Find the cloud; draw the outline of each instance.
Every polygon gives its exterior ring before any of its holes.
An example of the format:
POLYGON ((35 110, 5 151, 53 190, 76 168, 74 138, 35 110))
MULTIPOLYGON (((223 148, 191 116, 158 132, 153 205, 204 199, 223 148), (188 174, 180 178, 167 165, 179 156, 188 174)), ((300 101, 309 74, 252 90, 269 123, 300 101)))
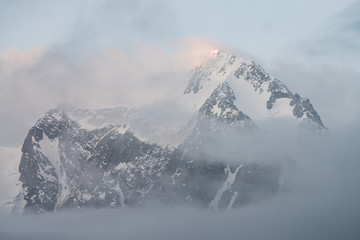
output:
POLYGON ((360 219, 360 211, 358 204, 360 197, 357 185, 360 179, 357 169, 359 169, 358 154, 358 144, 356 140, 359 135, 359 130, 344 135, 320 141, 315 141, 311 138, 309 144, 298 147, 298 151, 293 153, 297 161, 297 169, 290 175, 293 177, 290 188, 270 198, 260 200, 230 211, 214 212, 207 209, 188 208, 183 206, 164 206, 154 203, 141 207, 115 210, 104 210, 68 211, 38 215, 16 216, 8 216, 0 213, 0 237, 6 239, 62 239, 112 239, 116 238, 127 239, 218 239, 222 238, 243 239, 330 239, 359 239, 360 233, 358 226, 360 219))
POLYGON ((35 0, 30 2, 25 0, 21 0, 17 1, 1 1, 0 6, 0 26, 2 34, 0 41, 0 51, 10 47, 14 47, 22 49, 29 49, 37 45, 44 45, 49 46, 63 43, 67 39, 69 38, 73 24, 76 19, 77 11, 79 7, 79 1, 63 1, 55 0, 50 3, 50 2, 42 0, 35 0))
MULTIPOLYGON (((326 141, 320 148, 299 148, 295 155, 301 171, 293 176, 295 181, 290 193, 283 193, 270 200, 225 213, 215 213, 197 209, 153 207, 136 210, 130 209, 118 212, 103 211, 73 212, 24 217, 0 215, 0 238, 59 239, 104 239, 119 238, 130 239, 217 239, 226 237, 252 239, 359 239, 360 234, 356 224, 360 221, 358 184, 359 180, 358 148, 360 111, 358 98, 360 94, 358 66, 359 60, 359 0, 334 18, 322 36, 298 50, 305 52, 307 63, 302 59, 300 64, 292 59, 274 63, 271 72, 296 92, 309 97, 325 123, 332 132, 340 133, 340 137, 332 141, 326 141)), ((20 145, 28 130, 42 114, 52 107, 64 107, 102 108, 117 105, 140 106, 147 104, 155 106, 160 102, 173 96, 175 91, 184 89, 190 76, 189 71, 203 61, 209 50, 215 47, 226 49, 224 45, 200 38, 186 38, 174 41, 182 30, 179 24, 176 9, 165 1, 104 0, 100 1, 76 1, 47 4, 43 1, 15 1, 22 4, 14 4, 10 1, 3 2, 0 11, 0 25, 8 32, 0 38, 0 100, 0 145, 20 145), (3 49, 15 43, 19 48, 3 49)), ((224 32, 224 28, 215 28, 204 17, 202 25, 217 33, 221 30, 229 38, 239 41, 246 38, 247 31, 243 30, 241 36, 233 37, 232 31, 224 32)), ((283 148, 282 139, 268 146, 283 148)), ((174 110, 172 103, 165 103, 163 109, 174 110)), ((246 20, 241 23, 255 30, 246 20)), ((196 31, 199 25, 189 21, 196 31)), ((252 46, 260 48, 259 43, 255 40, 252 46)), ((199 18, 195 7, 193 17, 199 18)), ((240 55, 249 55, 241 50, 240 55)))
MULTIPOLYGON (((182 93, 189 81, 191 69, 201 64, 207 57, 211 49, 218 48, 227 50, 238 55, 255 58, 247 53, 204 38, 185 38, 170 42, 165 45, 147 45, 138 43, 128 52, 116 47, 110 47, 74 58, 61 49, 39 46, 29 50, 8 49, 0 54, 0 108, 1 112, 0 125, 0 145, 20 145, 28 130, 43 113, 52 108, 101 108, 121 105, 125 106, 140 107, 144 105, 161 106, 167 109, 172 105, 160 103, 182 93)), ((357 97, 360 93, 357 87, 359 75, 351 66, 347 68, 321 64, 313 64, 307 65, 303 63, 276 61, 270 66, 264 66, 267 70, 286 84, 291 90, 309 98, 325 124, 332 131, 340 131, 348 125, 352 125, 360 119, 360 111, 357 97)))
POLYGON ((9 145, 20 144, 27 131, 43 113, 52 108, 60 107, 99 108, 115 106, 119 105, 137 107, 171 98, 176 91, 183 91, 188 83, 190 71, 203 61, 216 44, 205 39, 197 39, 193 38, 179 40, 169 45, 169 52, 160 47, 137 44, 130 54, 115 47, 109 47, 76 59, 57 49, 39 46, 27 51, 23 51, 16 49, 10 49, 2 53, 0 59, 0 106, 1 116, 0 120, 1 144, 9 145))
POLYGON ((319 114, 324 124, 328 127, 331 132, 341 132, 350 125, 353 126, 360 120, 360 106, 357 98, 360 94, 360 87, 359 82, 360 74, 351 66, 339 66, 327 63, 316 63, 309 61, 310 62, 290 61, 286 62, 282 61, 274 61, 268 69, 272 74, 287 85, 289 89, 295 93, 299 93, 303 97, 308 97, 316 110, 319 114))
POLYGON ((114 46, 124 49, 130 49, 135 44, 140 42, 143 44, 153 44, 158 45, 172 39, 179 31, 176 11, 167 1, 159 0, 152 1, 138 0, 102 0, 100 1, 82 1, 78 9, 78 13, 72 27, 72 33, 68 40, 58 46, 63 50, 74 54, 81 54, 85 51, 92 51, 95 49, 99 50, 105 47, 114 46))
POLYGON ((353 3, 342 9, 338 10, 338 13, 329 17, 323 27, 319 29, 317 33, 312 35, 305 41, 298 41, 293 43, 294 49, 289 53, 281 58, 266 64, 265 68, 276 77, 282 81, 293 91, 298 93, 304 97, 308 97, 322 118, 325 125, 333 132, 341 132, 349 126, 353 126, 360 120, 360 106, 357 98, 360 94, 360 86, 359 82, 360 76, 359 66, 360 62, 360 19, 359 15, 360 7, 360 1, 353 1, 353 3))
POLYGON ((35 0, 31 2, 22 0, 18 1, 2 1, 0 4, 0 27, 3 34, 0 40, 0 51, 10 47, 16 47, 22 49, 29 49, 37 45, 42 45, 60 48, 64 51, 74 55, 82 54, 84 51, 99 50, 105 47, 112 46, 120 47, 124 49, 132 47, 134 42, 141 42, 147 44, 159 44, 163 42, 168 41, 177 36, 179 30, 176 10, 169 1, 159 0, 148 1, 144 0, 85 0, 65 1, 55 0, 51 2, 40 0, 35 0))
POLYGON ((328 20, 326 27, 316 38, 300 45, 299 51, 303 51, 309 58, 315 58, 315 61, 320 61, 333 64, 339 66, 350 66, 357 69, 357 67, 360 62, 360 19, 359 15, 360 7, 360 1, 355 1, 328 20))

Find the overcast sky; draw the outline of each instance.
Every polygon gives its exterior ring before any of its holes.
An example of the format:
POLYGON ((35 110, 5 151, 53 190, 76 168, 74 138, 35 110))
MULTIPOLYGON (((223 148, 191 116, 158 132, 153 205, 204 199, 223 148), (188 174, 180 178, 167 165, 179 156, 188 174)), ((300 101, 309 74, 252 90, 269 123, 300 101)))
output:
POLYGON ((168 87, 181 86, 179 73, 199 63, 204 52, 215 46, 221 46, 235 52, 246 52, 262 65, 267 71, 287 84, 290 89, 310 98, 325 123, 331 130, 358 123, 360 110, 358 105, 360 50, 360 2, 352 0, 306 0, 300 1, 278 0, 231 1, 199 0, 195 1, 155 0, 109 0, 45 1, 5 0, 0 3, 0 145, 20 145, 30 126, 48 109, 60 106, 99 107, 142 103, 141 99, 133 96, 140 92, 145 95, 144 99, 155 99, 166 94, 168 87), (150 93, 144 91, 157 84, 164 87, 154 89, 150 93), (129 94, 129 90, 135 90, 134 94, 129 94))

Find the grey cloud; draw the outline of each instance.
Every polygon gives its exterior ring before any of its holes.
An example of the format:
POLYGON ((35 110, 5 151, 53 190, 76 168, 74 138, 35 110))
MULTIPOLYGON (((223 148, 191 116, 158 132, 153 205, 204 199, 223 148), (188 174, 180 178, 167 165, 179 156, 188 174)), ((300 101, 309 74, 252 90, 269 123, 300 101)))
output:
POLYGON ((145 46, 139 44, 132 54, 126 53, 117 48, 107 48, 76 60, 58 49, 42 48, 35 48, 28 51, 10 50, 0 54, 0 145, 20 145, 28 130, 40 116, 50 109, 58 107, 97 108, 116 106, 124 106, 137 107, 170 98, 178 91, 182 92, 185 88, 189 77, 188 73, 195 65, 194 61, 210 51, 209 46, 204 48, 204 40, 194 45, 202 44, 203 49, 199 52, 199 48, 192 45, 173 47, 174 52, 170 54, 166 53, 160 48, 145 46))
POLYGON ((335 132, 340 131, 348 125, 358 122, 360 118, 360 107, 356 97, 360 95, 359 81, 360 75, 352 65, 346 66, 342 66, 326 63, 315 63, 310 61, 306 63, 286 62, 280 61, 274 62, 272 67, 268 67, 271 73, 282 81, 291 89, 303 96, 308 97, 321 117, 324 124, 328 127, 330 131, 335 132))
POLYGON ((341 11, 331 19, 328 22, 327 27, 323 33, 319 34, 318 38, 310 42, 301 45, 300 50, 305 52, 310 57, 314 57, 322 61, 334 63, 338 65, 346 65, 357 66, 360 62, 360 14, 359 16, 360 8, 360 1, 356 1, 341 11))
POLYGON ((55 46, 63 50, 67 50, 71 54, 77 54, 96 49, 100 49, 105 46, 119 46, 126 49, 135 42, 152 43, 157 43, 165 41, 177 36, 179 29, 177 19, 176 11, 168 1, 162 0, 147 1, 145 0, 86 0, 64 1, 56 0, 49 2, 44 0, 22 1, 2 1, 0 4, 0 27, 2 34, 0 41, 0 50, 10 47, 17 47, 23 49, 28 49, 38 45, 55 46))
POLYGON ((81 53, 85 50, 89 50, 100 49, 107 46, 119 46, 125 49, 129 49, 133 44, 138 42, 147 43, 157 43, 167 41, 177 35, 179 30, 176 16, 176 12, 168 2, 160 0, 153 1, 135 0, 137 1, 123 0, 119 1, 111 0, 97 1, 83 2, 80 6, 76 22, 74 23, 72 35, 66 42, 58 47, 71 52, 77 52, 81 53))
POLYGON ((57 0, 51 1, 38 0, 30 1, 21 0, 17 1, 0 1, 0 28, 2 35, 0 42, 0 50, 1 50, 11 47, 16 47, 22 49, 28 49, 38 45, 54 45, 63 43, 68 38, 75 20, 79 3, 79 1, 61 1, 57 0))
POLYGON ((264 199, 231 211, 223 212, 215 212, 204 209, 162 206, 155 203, 136 209, 73 211, 39 215, 15 216, 0 215, 0 237, 11 239, 49 239, 145 239, 231 239, 305 239, 359 239, 360 233, 358 226, 360 219, 360 210, 358 206, 360 195, 357 185, 360 179, 357 170, 359 166, 358 158, 359 152, 356 140, 360 134, 359 129, 350 125, 348 130, 339 135, 318 141, 311 138, 307 145, 300 146, 295 154, 298 167, 292 174, 293 180, 289 188, 270 199, 264 199))

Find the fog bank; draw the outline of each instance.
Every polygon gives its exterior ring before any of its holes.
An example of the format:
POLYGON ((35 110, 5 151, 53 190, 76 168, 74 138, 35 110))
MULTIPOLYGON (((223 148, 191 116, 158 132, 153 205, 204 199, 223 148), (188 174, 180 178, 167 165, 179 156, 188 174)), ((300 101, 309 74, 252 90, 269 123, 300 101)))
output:
POLYGON ((360 166, 358 160, 359 152, 356 139, 360 136, 359 131, 354 131, 355 126, 352 130, 336 136, 332 135, 320 142, 316 140, 300 146, 295 156, 297 163, 296 169, 291 171, 291 176, 284 180, 288 181, 287 188, 269 199, 261 199, 248 205, 229 211, 214 212, 207 209, 198 209, 183 207, 165 207, 154 203, 135 209, 70 211, 37 215, 10 215, 0 214, 0 238, 5 239, 72 239, 164 239, 221 239, 225 238, 250 239, 359 239, 360 235, 359 225, 360 219, 360 209, 358 205, 360 198, 360 193, 357 186, 360 180, 357 170, 360 166))

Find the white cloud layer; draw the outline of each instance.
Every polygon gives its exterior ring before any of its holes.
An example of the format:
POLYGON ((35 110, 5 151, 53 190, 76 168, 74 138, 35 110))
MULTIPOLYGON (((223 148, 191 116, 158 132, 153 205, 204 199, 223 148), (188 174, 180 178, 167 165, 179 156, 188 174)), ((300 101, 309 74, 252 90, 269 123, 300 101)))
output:
POLYGON ((335 240, 341 239, 356 240, 360 238, 360 232, 358 225, 360 218, 360 210, 358 206, 360 195, 357 185, 360 179, 358 172, 359 166, 358 158, 359 154, 358 145, 356 141, 359 131, 353 131, 337 138, 323 139, 319 142, 309 138, 306 144, 300 147, 293 154, 297 161, 297 167, 292 170, 290 177, 285 180, 288 188, 272 197, 265 199, 260 199, 245 206, 230 211, 216 212, 205 209, 188 208, 183 206, 164 206, 154 203, 134 209, 130 207, 126 209, 116 210, 105 210, 69 211, 38 215, 10 216, 0 212, 0 238, 5 239, 99 239, 202 239, 264 239, 273 240, 303 239, 316 240, 320 239, 335 240))
POLYGON ((91 108, 102 108, 116 106, 124 106, 137 107, 168 99, 173 96, 175 92, 184 90, 189 80, 191 71, 205 59, 216 44, 204 39, 183 39, 172 44, 170 53, 159 47, 152 47, 138 44, 130 55, 114 47, 101 50, 75 60, 58 50, 45 47, 36 47, 27 51, 12 49, 3 52, 0 56, 0 104, 1 116, 0 120, 1 144, 20 144, 19 140, 25 136, 27 131, 43 113, 52 108, 62 107, 91 108))

